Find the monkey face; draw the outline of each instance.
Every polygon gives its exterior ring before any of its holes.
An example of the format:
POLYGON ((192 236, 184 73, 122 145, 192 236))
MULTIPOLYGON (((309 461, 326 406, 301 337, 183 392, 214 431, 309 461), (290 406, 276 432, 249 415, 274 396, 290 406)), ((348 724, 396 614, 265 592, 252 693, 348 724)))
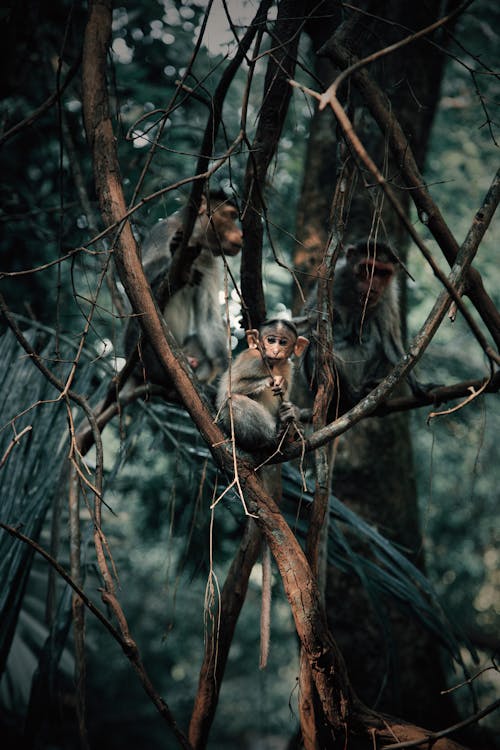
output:
POLYGON ((356 278, 357 288, 361 297, 370 307, 377 304, 393 278, 395 273, 395 265, 391 262, 386 262, 369 258, 365 258, 354 266, 354 274, 356 278))
POLYGON ((376 306, 393 279, 396 273, 398 261, 390 247, 383 242, 363 241, 346 249, 346 260, 348 265, 352 270, 356 289, 362 304, 371 307, 376 306))
POLYGON ((242 232, 238 224, 238 214, 237 210, 233 205, 226 203, 221 203, 212 212, 209 218, 206 235, 208 243, 214 255, 218 256, 223 253, 229 256, 236 256, 241 250, 243 237, 242 232))
POLYGON ((298 358, 303 354, 309 344, 309 340, 303 336, 298 336, 293 322, 276 319, 265 322, 262 326, 260 330, 254 329, 250 329, 246 331, 247 342, 249 349, 259 349, 261 353, 267 360, 271 364, 286 361, 294 353, 298 358))
POLYGON ((270 363, 288 359, 294 351, 296 339, 291 332, 269 329, 264 331, 261 337, 261 341, 265 357, 270 363))

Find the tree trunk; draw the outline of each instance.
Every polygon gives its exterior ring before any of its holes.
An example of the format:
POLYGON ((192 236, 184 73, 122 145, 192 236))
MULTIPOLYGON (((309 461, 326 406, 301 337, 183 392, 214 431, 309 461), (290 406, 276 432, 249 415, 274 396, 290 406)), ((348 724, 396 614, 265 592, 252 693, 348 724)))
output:
MULTIPOLYGON (((439 695, 444 683, 437 646, 423 627, 391 602, 377 603, 387 611, 388 621, 384 624, 370 602, 361 582, 330 567, 326 589, 327 611, 331 630, 345 658, 353 686, 360 698, 368 704, 430 727, 444 726, 455 718, 451 701, 439 695)), ((413 561, 423 566, 415 480, 408 415, 399 413, 388 417, 364 420, 340 439, 333 475, 333 492, 391 539, 405 546, 413 561)), ((369 66, 367 72, 377 80, 386 95, 408 138, 419 166, 423 165, 433 117, 437 105, 443 66, 443 55, 426 41, 415 42, 369 66)), ((316 112, 312 121, 298 221, 297 235, 303 244, 297 248, 296 261, 301 269, 310 270, 318 265, 315 257, 306 250, 324 247, 326 237, 338 146, 337 133, 331 123, 331 114, 326 112, 316 112)), ((360 172, 346 224, 345 243, 367 236, 378 230, 380 239, 388 239, 403 255, 404 231, 385 201, 382 208, 376 188, 363 186, 374 183, 369 174, 360 172)), ((355 20, 348 17, 334 38, 360 58, 405 37, 409 32, 359 14, 355 20)), ((403 183, 398 178, 398 165, 384 158, 388 151, 385 140, 353 87, 354 76, 347 89, 345 83, 339 92, 347 95, 349 112, 361 141, 378 166, 396 185, 403 183)), ((381 2, 370 5, 370 12, 416 31, 438 19, 441 2, 413 3, 381 2)), ((315 50, 324 43, 325 23, 317 36, 313 27, 309 29, 315 50)), ((330 40, 327 44, 329 61, 337 60, 330 40)), ((400 191, 397 197, 408 207, 408 192, 400 191)), ((323 78, 328 69, 323 60, 317 74, 323 78)), ((330 84, 337 72, 332 66, 330 84)))

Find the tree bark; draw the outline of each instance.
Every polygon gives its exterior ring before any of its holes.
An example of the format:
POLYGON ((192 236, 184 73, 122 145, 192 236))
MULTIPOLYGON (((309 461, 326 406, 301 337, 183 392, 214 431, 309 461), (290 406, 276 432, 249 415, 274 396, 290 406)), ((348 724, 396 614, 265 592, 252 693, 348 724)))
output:
POLYGON ((282 0, 279 5, 277 19, 273 34, 272 47, 265 78, 263 100, 255 137, 252 143, 245 176, 244 203, 242 222, 244 241, 241 264, 241 287, 244 304, 244 328, 257 328, 267 315, 262 283, 262 253, 265 205, 263 198, 268 168, 275 153, 288 109, 292 91, 287 81, 294 74, 299 39, 304 17, 304 0, 282 0))
MULTIPOLYGON (((345 659, 354 689, 366 703, 432 727, 453 723, 456 717, 449 699, 440 696, 444 681, 436 645, 422 627, 389 602, 382 603, 388 617, 387 630, 360 583, 334 569, 329 569, 326 591, 328 621, 345 659)), ((361 515, 377 525, 385 535, 405 546, 413 560, 423 565, 414 469, 408 415, 395 414, 386 417, 365 420, 341 437, 333 475, 333 492, 361 515)), ((431 126, 438 99, 444 60, 439 50, 421 40, 369 67, 367 73, 374 76, 387 96, 413 150, 419 169, 423 166, 431 126)), ((324 243, 329 216, 325 195, 333 193, 333 186, 324 177, 336 174, 336 157, 339 146, 335 130, 320 112, 315 114, 312 121, 299 220, 298 235, 304 245, 315 247, 310 238, 318 238, 317 247, 324 243)), ((335 36, 361 58, 403 37, 408 32, 361 15, 356 19, 348 17, 335 36)), ((393 184, 402 185, 397 162, 391 159, 385 164, 386 140, 369 115, 360 95, 348 89, 347 94, 351 117, 353 108, 356 130, 366 148, 393 184)), ((346 243, 369 235, 377 225, 378 208, 374 188, 364 188, 364 179, 370 185, 370 176, 360 173, 346 225, 346 243)), ((440 2, 418 4, 379 2, 370 11, 412 30, 418 30, 438 18, 440 2)), ((383 205, 381 215, 390 240, 398 250, 404 247, 404 232, 393 213, 383 205)), ((307 271, 318 263, 316 259, 308 261, 307 246, 297 249, 296 262, 307 271)), ((324 43, 320 36, 312 39, 315 48, 324 43)), ((408 195, 401 191, 399 196, 408 207, 408 195)), ((323 62, 319 70, 324 78, 326 68, 323 62)), ((332 65, 331 70, 330 84, 335 74, 332 65)), ((380 239, 385 238, 380 225, 380 239)))

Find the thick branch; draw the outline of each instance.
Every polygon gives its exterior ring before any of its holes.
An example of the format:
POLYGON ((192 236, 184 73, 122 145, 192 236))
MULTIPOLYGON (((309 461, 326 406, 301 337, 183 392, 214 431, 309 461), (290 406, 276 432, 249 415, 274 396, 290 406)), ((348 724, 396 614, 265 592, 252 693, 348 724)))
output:
MULTIPOLYGON (((311 667, 312 674, 326 720, 340 737, 351 728, 365 734, 367 720, 381 726, 380 719, 363 708, 352 694, 343 661, 328 630, 318 590, 303 551, 273 500, 265 493, 252 467, 238 461, 239 481, 251 511, 257 515, 258 523, 275 558, 291 608, 299 637, 311 667)), ((93 154, 96 186, 103 214, 107 223, 121 221, 125 213, 125 204, 120 181, 115 141, 110 121, 104 73, 104 66, 111 24, 111 9, 109 0, 92 3, 86 38, 84 74, 85 126, 93 154)), ((128 222, 124 222, 116 244, 116 262, 118 271, 135 313, 141 313, 140 323, 157 356, 170 378, 219 465, 231 474, 234 457, 224 448, 225 438, 215 424, 203 399, 193 386, 184 363, 177 361, 170 345, 171 335, 162 321, 139 260, 134 239, 128 222)), ((170 718, 169 722, 183 748, 191 746, 170 718)), ((153 693, 152 697, 158 707, 158 697, 153 693)))
POLYGON ((244 201, 244 210, 242 220, 244 242, 241 266, 241 286, 243 299, 248 310, 247 318, 244 322, 244 328, 256 327, 265 319, 266 309, 262 285, 262 247, 263 243, 262 198, 268 169, 277 147, 288 108, 291 93, 286 79, 293 74, 300 33, 303 22, 305 4, 303 0, 282 0, 279 5, 278 16, 273 35, 278 44, 269 57, 265 80, 263 101, 258 124, 247 165, 245 178, 244 201))
MULTIPOLYGON (((277 562, 292 609, 299 634, 312 667, 313 676, 329 722, 339 730, 343 727, 347 718, 349 690, 345 668, 328 632, 317 589, 302 550, 272 499, 262 492, 262 488, 252 469, 241 462, 239 469, 240 481, 250 504, 257 514, 261 528, 277 562)), ((141 313, 140 322, 158 357, 219 464, 231 472, 233 460, 231 454, 224 449, 224 437, 214 422, 205 402, 192 385, 185 364, 177 362, 169 343, 171 335, 161 319, 138 257, 135 242, 128 222, 125 222, 116 245, 116 265, 135 313, 141 313)), ((97 40, 97 46, 90 46, 87 59, 100 62, 85 67, 85 87, 86 95, 85 122, 88 138, 93 151, 96 185, 104 217, 108 223, 116 222, 125 212, 125 204, 120 183, 115 141, 110 123, 104 77, 104 63, 110 25, 109 3, 94 3, 91 15, 91 28, 87 34, 89 42, 97 40)))
MULTIPOLYGON (((84 119, 87 136, 92 151, 96 186, 105 223, 109 224, 122 218, 126 210, 121 184, 115 142, 111 124, 105 74, 105 64, 111 32, 111 0, 96 0, 91 3, 85 37, 83 64, 83 89, 84 119)), ((189 749, 189 742, 177 725, 165 702, 153 687, 140 660, 138 649, 129 632, 127 623, 116 596, 103 548, 103 537, 100 527, 100 513, 96 505, 95 530, 94 538, 99 566, 107 588, 102 597, 112 608, 119 623, 123 638, 127 641, 132 661, 145 691, 168 724, 182 747, 189 749)), ((120 258, 120 249, 124 242, 139 268, 138 272, 132 263, 131 276, 137 275, 145 281, 130 225, 127 221, 122 226, 117 242, 117 258, 120 258)), ((151 292, 148 286, 149 296, 152 302, 151 292)))
POLYGON ((386 414, 409 410, 431 405, 436 406, 447 402, 451 400, 469 397, 472 392, 496 393, 500 388, 500 372, 497 372, 490 380, 486 379, 480 380, 471 380, 458 383, 448 386, 440 386, 418 396, 401 396, 393 398, 379 405, 370 416, 382 416, 386 414))
POLYGON ((204 660, 200 672, 199 683, 189 728, 189 739, 194 749, 199 750, 205 747, 216 710, 228 655, 238 618, 246 596, 250 574, 258 556, 261 546, 261 535, 253 519, 248 519, 244 534, 238 550, 233 560, 221 593, 220 608, 220 617, 214 630, 206 639, 204 660))
MULTIPOLYGON (((248 51, 257 32, 264 25, 272 0, 261 0, 258 10, 247 31, 239 43, 237 52, 225 69, 213 96, 210 102, 210 114, 206 125, 196 169, 196 173, 202 173, 207 171, 213 151, 222 119, 223 106, 227 92, 248 51)), ((172 293, 182 285, 182 280, 185 276, 186 267, 189 268, 196 257, 195 253, 200 249, 189 247, 188 240, 192 233, 200 204, 204 187, 203 182, 194 182, 192 188, 187 207, 183 236, 184 240, 174 256, 169 272, 168 286, 159 300, 160 307, 164 306, 167 300, 167 295, 172 293)))

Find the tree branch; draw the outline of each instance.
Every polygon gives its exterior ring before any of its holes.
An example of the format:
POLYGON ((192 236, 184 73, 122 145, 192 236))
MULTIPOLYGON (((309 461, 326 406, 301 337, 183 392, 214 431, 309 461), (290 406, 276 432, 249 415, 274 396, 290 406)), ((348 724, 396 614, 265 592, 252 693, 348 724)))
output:
MULTIPOLYGON (((372 736, 371 725, 377 733, 383 725, 380 717, 364 708, 352 692, 343 660, 328 630, 320 596, 309 565, 299 544, 272 498, 264 491, 252 467, 238 460, 238 479, 250 509, 257 517, 259 526, 275 558, 291 608, 298 634, 311 667, 312 674, 326 720, 338 737, 342 739, 349 731, 360 732, 366 737, 372 736)), ((96 187, 106 224, 122 221, 125 211, 125 204, 120 180, 115 141, 111 125, 104 70, 111 25, 111 4, 109 0, 96 0, 92 3, 86 37, 84 64, 84 118, 87 135, 93 156, 96 187)), ((193 386, 183 361, 177 362, 171 346, 172 337, 161 318, 138 257, 135 241, 128 222, 122 222, 116 246, 116 266, 135 313, 141 313, 140 323, 164 369, 168 374, 219 466, 231 475, 233 468, 233 456, 224 447, 226 440, 214 422, 205 401, 193 386)), ((188 741, 173 723, 169 721, 182 747, 190 747, 188 741)), ((452 747, 438 742, 436 748, 452 747)), ((107 590, 105 600, 112 599, 107 590)), ((120 627, 127 625, 120 620, 120 627)))
POLYGON ((209 731, 213 721, 224 676, 225 668, 237 621, 246 596, 250 574, 257 559, 261 546, 261 534, 253 519, 249 518, 240 545, 232 563, 221 593, 220 604, 220 617, 217 632, 212 632, 206 639, 204 659, 200 672, 198 688, 194 703, 189 729, 189 738, 194 750, 200 750, 206 746, 209 731))
MULTIPOLYGON (((363 146, 336 95, 336 80, 324 94, 320 95, 312 90, 302 86, 295 81, 291 80, 291 85, 300 88, 320 100, 320 110, 329 104, 334 112, 338 122, 342 129, 346 138, 359 158, 373 175, 377 183, 387 197, 398 218, 421 251, 436 276, 441 282, 461 312, 473 334, 489 358, 500 364, 500 355, 492 349, 476 322, 464 304, 460 293, 440 269, 413 226, 401 204, 383 176, 363 146)), ((500 197, 500 183, 497 178, 496 185, 497 200, 500 197)))
MULTIPOLYGON (((328 55, 334 63, 345 70, 336 80, 337 85, 351 75, 368 108, 387 140, 417 210, 421 221, 428 227, 444 254, 451 267, 454 263, 460 247, 446 223, 440 211, 427 190, 424 179, 418 167, 411 148, 397 119, 387 104, 387 98, 378 85, 362 67, 373 60, 374 55, 353 63, 353 57, 348 48, 334 38, 318 52, 328 55)), ((485 290, 481 276, 476 269, 471 268, 468 273, 466 284, 466 292, 487 326, 498 348, 500 348, 500 314, 485 290)), ((440 22, 447 22, 470 3, 466 2, 440 22)), ((398 44, 413 42, 417 35, 412 35, 398 44)), ((385 54, 391 51, 390 47, 379 52, 385 54)), ((428 29, 422 31, 427 33, 428 29)))
MULTIPOLYGON (((227 92, 249 49, 256 34, 265 22, 272 0, 261 0, 258 10, 249 27, 238 45, 237 53, 225 69, 210 102, 210 112, 203 137, 196 169, 196 173, 202 173, 207 171, 216 141, 222 118, 223 106, 227 92)), ((168 284, 164 288, 158 304, 163 308, 169 296, 182 285, 182 278, 185 278, 185 270, 191 266, 196 256, 199 252, 199 248, 189 247, 188 242, 191 236, 201 202, 204 186, 202 182, 194 182, 188 202, 183 230, 183 241, 174 256, 168 275, 168 284)))
POLYGON ((305 6, 304 0, 282 0, 278 7, 278 15, 273 34, 278 41, 278 45, 269 58, 265 79, 264 88, 265 93, 254 140, 251 146, 249 159, 246 166, 242 223, 244 241, 241 265, 241 286, 243 299, 248 310, 243 323, 244 329, 258 327, 265 317, 266 308, 262 285, 262 262, 263 228, 261 219, 262 207, 262 196, 268 169, 276 150, 288 108, 291 93, 286 79, 294 74, 295 60, 305 6))
MULTIPOLYGON (((305 450, 313 450, 345 432, 362 419, 372 414, 377 407, 387 398, 397 384, 402 380, 421 357, 442 321, 451 301, 446 288, 440 294, 426 320, 411 342, 405 355, 393 369, 391 373, 384 378, 381 383, 356 405, 340 417, 307 438, 305 442, 305 450)), ((449 277, 450 282, 455 288, 459 288, 466 276, 476 250, 477 237, 471 229, 459 252, 449 277)), ((302 453, 302 445, 288 449, 282 459, 297 458, 302 453)))

